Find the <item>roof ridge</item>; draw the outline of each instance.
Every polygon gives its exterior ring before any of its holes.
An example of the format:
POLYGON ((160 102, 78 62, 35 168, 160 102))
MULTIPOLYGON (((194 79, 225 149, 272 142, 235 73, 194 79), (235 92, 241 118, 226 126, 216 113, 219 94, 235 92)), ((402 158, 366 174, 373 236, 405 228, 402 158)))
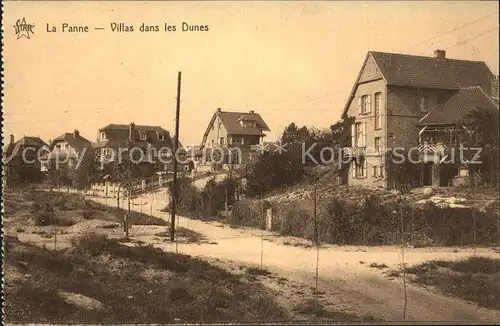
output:
MULTIPOLYGON (((436 59, 436 58, 432 56, 416 55, 400 53, 393 52, 373 51, 369 51, 369 53, 374 53, 392 55, 397 55, 401 56, 414 57, 432 59, 436 59)), ((448 58, 446 58, 441 60, 448 61, 459 61, 466 62, 481 63, 485 63, 485 61, 468 60, 464 59, 448 58)))

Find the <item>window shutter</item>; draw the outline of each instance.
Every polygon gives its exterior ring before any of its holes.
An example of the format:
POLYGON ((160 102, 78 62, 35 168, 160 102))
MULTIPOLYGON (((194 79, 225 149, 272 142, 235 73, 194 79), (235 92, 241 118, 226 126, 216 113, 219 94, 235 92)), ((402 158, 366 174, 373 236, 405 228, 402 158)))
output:
POLYGON ((363 147, 366 147, 367 145, 367 138, 366 127, 366 123, 363 123, 362 126, 363 142, 363 147))
POLYGON ((359 97, 358 100, 358 114, 362 114, 362 97, 359 97))
POLYGON ((355 128, 356 124, 352 124, 351 127, 351 147, 355 147, 356 146, 355 139, 355 134, 356 130, 355 128))
POLYGON ((370 95, 372 94, 368 95, 367 100, 367 113, 370 113, 371 111, 371 101, 372 95, 370 95))
POLYGON ((377 168, 378 167, 374 166, 372 168, 372 177, 376 178, 377 176, 377 168))
POLYGON ((386 167, 382 166, 380 168, 379 175, 382 179, 384 176, 384 168, 386 167))
POLYGON ((363 176, 366 177, 367 175, 367 163, 366 158, 363 163, 363 176))
POLYGON ((356 178, 356 165, 354 161, 353 161, 351 165, 352 171, 352 178, 356 178))

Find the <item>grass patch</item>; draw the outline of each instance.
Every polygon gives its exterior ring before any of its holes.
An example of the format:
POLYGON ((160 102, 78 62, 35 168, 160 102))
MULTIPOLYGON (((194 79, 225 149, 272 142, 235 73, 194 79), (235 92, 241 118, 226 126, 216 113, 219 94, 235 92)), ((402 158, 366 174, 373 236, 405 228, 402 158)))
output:
POLYGON ((272 274, 270 271, 264 268, 254 267, 250 267, 246 269, 247 274, 255 276, 258 275, 263 276, 267 276, 272 274))
POLYGON ((434 286, 439 290, 447 295, 476 303, 480 306, 492 309, 500 310, 500 259, 494 259, 483 257, 471 257, 467 259, 452 261, 431 261, 405 269, 407 273, 417 275, 413 282, 423 285, 434 286))
POLYGON ((38 226, 47 226, 51 225, 56 226, 60 226, 65 227, 74 225, 76 222, 72 219, 65 217, 59 216, 53 212, 48 212, 44 211, 46 212, 40 212, 35 215, 35 225, 38 226))
POLYGON ((328 320, 328 321, 347 322, 373 322, 377 320, 372 316, 358 316, 354 314, 344 312, 327 310, 322 303, 317 301, 313 299, 308 299, 294 307, 293 311, 300 314, 328 320))
POLYGON ((83 252, 91 255, 96 256, 103 253, 109 245, 116 243, 116 241, 108 239, 107 235, 94 233, 86 234, 72 238, 71 243, 74 247, 83 252))
POLYGON ((197 322, 262 321, 285 320, 290 317, 274 300, 263 286, 243 283, 239 277, 207 263, 187 256, 163 252, 150 246, 128 247, 112 240, 93 237, 91 243, 106 243, 95 257, 89 252, 77 249, 67 249, 56 252, 21 243, 15 238, 6 236, 6 266, 11 270, 18 269, 20 276, 30 274, 15 284, 6 274, 5 294, 7 298, 5 308, 7 323, 170 323, 177 322, 190 323, 197 322), (88 310, 66 303, 57 293, 61 291, 75 293, 97 300, 104 306, 105 310, 88 310), (147 270, 159 276, 168 271, 169 278, 141 276, 147 270))

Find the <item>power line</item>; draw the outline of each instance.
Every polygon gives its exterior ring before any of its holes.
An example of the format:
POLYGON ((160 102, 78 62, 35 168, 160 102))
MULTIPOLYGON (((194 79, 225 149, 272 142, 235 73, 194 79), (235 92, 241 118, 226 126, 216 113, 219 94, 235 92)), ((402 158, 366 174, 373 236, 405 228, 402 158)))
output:
POLYGON ((463 41, 459 42, 454 45, 447 48, 445 49, 447 50, 453 48, 457 46, 463 45, 474 39, 478 38, 494 30, 498 29, 498 27, 497 27, 490 29, 474 36, 470 38, 463 41))
POLYGON ((472 21, 464 24, 446 32, 440 34, 436 36, 426 40, 419 42, 412 46, 413 47, 419 46, 420 45, 424 43, 426 43, 436 39, 454 32, 458 30, 468 26, 482 20, 487 18, 495 14, 497 14, 497 12, 493 12, 491 13, 486 15, 482 17, 472 21))

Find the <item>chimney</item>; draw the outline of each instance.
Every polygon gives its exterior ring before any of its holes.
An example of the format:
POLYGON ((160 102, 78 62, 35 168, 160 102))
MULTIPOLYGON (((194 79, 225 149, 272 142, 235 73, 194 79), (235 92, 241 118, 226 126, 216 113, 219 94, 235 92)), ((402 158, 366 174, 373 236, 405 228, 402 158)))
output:
POLYGON ((135 123, 130 123, 129 130, 129 139, 130 141, 134 141, 135 139, 135 123))
POLYGON ((10 137, 10 144, 13 144, 14 142, 14 135, 11 134, 10 137))
POLYGON ((221 108, 217 108, 217 112, 221 112, 221 108))
POLYGON ((253 114, 254 112, 254 110, 251 110, 248 112, 253 114))
POLYGON ((79 137, 79 132, 76 128, 73 132, 73 138, 75 139, 79 137))
POLYGON ((446 58, 446 51, 444 50, 440 50, 438 49, 434 51, 434 57, 439 60, 445 60, 446 58))

